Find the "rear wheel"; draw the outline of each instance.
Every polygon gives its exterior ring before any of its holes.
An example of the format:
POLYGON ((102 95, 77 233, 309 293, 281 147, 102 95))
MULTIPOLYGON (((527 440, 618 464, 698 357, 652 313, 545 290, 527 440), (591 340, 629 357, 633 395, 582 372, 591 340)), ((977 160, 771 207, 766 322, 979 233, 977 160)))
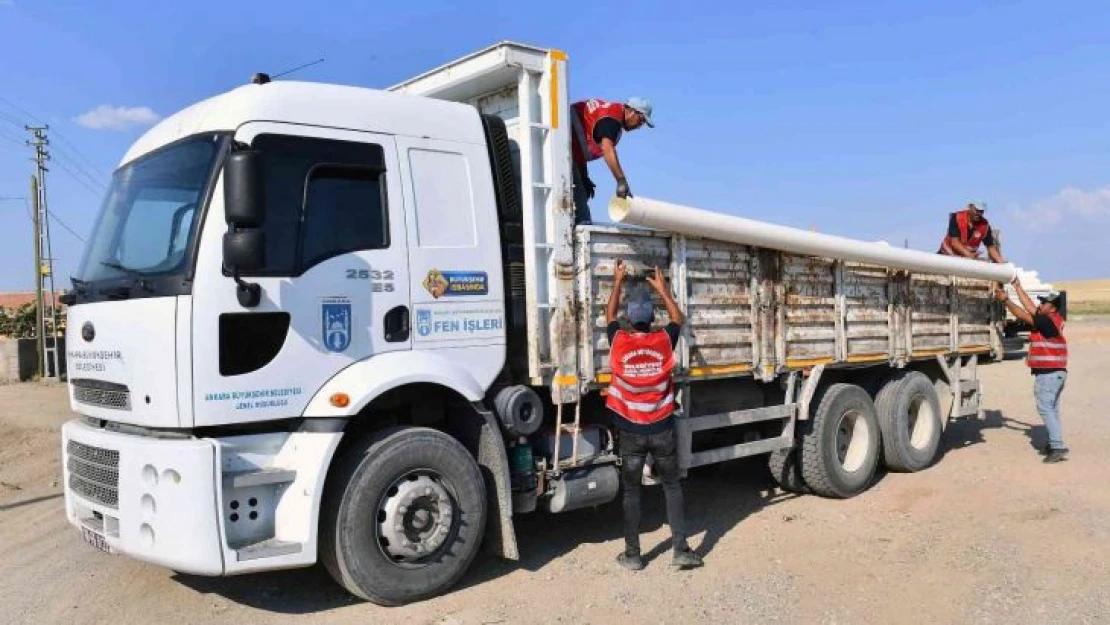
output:
POLYGON ((934 383, 925 375, 916 371, 901 371, 894 374, 881 389, 875 401, 878 420, 881 427, 885 465, 893 471, 914 472, 926 468, 932 463, 937 451, 944 423, 941 417, 941 408, 934 383))
POLYGON ((768 467, 774 480, 784 491, 801 494, 809 494, 810 490, 802 477, 800 464, 798 462, 798 451, 794 448, 784 450, 779 450, 771 453, 768 458, 768 467))
POLYGON ((337 461, 325 498, 321 523, 320 557, 331 575, 352 594, 381 605, 397 605, 443 593, 460 579, 476 555, 483 534, 486 516, 485 486, 476 462, 458 441, 439 431, 422 428, 406 427, 384 431, 356 444, 337 461))
POLYGON ((813 492, 827 497, 846 498, 856 495, 869 487, 878 462, 880 435, 873 402, 865 390, 855 385, 840 383, 827 387, 816 400, 817 408, 809 420, 802 424, 802 444, 799 450, 802 479, 813 492))

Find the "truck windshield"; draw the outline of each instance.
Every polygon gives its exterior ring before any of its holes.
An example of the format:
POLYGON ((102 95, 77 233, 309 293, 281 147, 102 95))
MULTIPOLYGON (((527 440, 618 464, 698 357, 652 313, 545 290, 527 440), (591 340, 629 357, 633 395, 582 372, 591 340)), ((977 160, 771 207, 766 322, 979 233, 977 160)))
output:
POLYGON ((193 137, 173 144, 126 165, 115 173, 74 282, 82 283, 140 277, 158 277, 179 273, 183 266, 197 229, 198 209, 205 199, 207 187, 223 141, 223 135, 212 133, 193 137))

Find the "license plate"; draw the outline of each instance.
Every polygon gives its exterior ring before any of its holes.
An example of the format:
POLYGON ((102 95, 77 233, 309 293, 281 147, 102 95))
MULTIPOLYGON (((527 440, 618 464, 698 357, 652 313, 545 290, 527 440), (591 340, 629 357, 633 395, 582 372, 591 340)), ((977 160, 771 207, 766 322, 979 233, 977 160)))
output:
POLYGON ((109 554, 113 553, 111 548, 104 536, 83 526, 81 529, 84 540, 89 544, 102 551, 109 554))

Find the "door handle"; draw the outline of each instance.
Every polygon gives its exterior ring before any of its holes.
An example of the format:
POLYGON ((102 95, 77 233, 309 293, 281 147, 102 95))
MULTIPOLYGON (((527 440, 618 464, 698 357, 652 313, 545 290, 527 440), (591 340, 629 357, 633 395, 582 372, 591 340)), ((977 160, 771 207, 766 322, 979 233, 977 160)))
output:
POLYGON ((410 316, 408 307, 404 306, 397 306, 389 311, 385 316, 383 325, 384 333, 384 339, 388 342, 403 342, 408 340, 410 335, 410 316))

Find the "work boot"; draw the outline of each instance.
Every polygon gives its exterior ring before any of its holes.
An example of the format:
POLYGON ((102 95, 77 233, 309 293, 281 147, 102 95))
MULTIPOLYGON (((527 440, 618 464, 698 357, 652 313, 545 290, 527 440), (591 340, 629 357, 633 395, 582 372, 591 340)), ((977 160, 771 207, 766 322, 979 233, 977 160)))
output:
POLYGON ((704 563, 702 557, 690 549, 686 548, 674 552, 671 566, 680 570, 686 570, 701 567, 704 563))
POLYGON ((1057 463, 1066 460, 1069 450, 1065 448, 1066 449, 1051 449, 1045 457, 1043 462, 1048 464, 1057 463))
POLYGON ((1039 454, 1043 456, 1047 456, 1052 450, 1051 445, 1046 443, 1043 447, 1038 450, 1039 454))
POLYGON ((641 555, 637 553, 631 553, 624 551, 619 554, 617 558, 618 563, 625 568, 631 571, 639 571, 644 569, 644 564, 641 555))

